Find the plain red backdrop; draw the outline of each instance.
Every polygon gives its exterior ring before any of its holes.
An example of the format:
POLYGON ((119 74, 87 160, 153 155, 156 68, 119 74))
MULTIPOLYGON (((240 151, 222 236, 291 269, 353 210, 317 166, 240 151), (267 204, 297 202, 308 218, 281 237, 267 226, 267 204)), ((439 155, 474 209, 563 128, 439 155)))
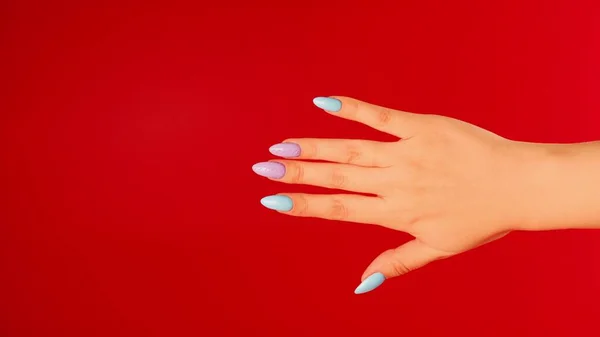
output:
POLYGON ((572 142, 600 139, 600 11, 595 1, 401 1, 391 2, 179 1, 126 2, 56 1, 49 2, 5 1, 0 5, 3 86, 0 96, 0 178, 0 336, 394 336, 598 336, 598 304, 600 300, 600 231, 515 233, 502 240, 385 283, 379 290, 360 297, 352 294, 364 269, 378 253, 407 241, 408 235, 373 226, 287 217, 260 207, 259 198, 272 193, 290 191, 324 192, 316 188, 281 185, 253 175, 251 164, 270 158, 267 147, 288 137, 337 137, 388 140, 386 136, 362 126, 329 115, 312 106, 311 98, 321 95, 347 95, 389 107, 416 112, 442 114, 465 120, 513 139, 546 142, 572 142))

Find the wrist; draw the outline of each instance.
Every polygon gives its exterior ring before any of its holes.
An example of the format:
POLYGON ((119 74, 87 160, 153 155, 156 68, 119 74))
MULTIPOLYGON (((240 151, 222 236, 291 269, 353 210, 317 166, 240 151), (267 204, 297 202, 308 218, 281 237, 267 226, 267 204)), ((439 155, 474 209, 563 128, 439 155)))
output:
POLYGON ((544 144, 522 143, 523 157, 518 169, 521 177, 516 181, 520 186, 515 187, 520 196, 517 200, 521 203, 518 207, 522 215, 516 229, 521 230, 544 230, 586 228, 597 227, 600 223, 600 143, 560 144, 544 144))

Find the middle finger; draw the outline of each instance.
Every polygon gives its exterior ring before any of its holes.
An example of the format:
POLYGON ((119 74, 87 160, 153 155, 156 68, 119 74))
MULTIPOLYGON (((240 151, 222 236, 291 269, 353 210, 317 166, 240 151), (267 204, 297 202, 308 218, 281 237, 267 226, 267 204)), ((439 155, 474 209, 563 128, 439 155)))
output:
POLYGON ((382 189, 381 179, 382 175, 376 172, 377 168, 369 168, 345 164, 307 162, 288 160, 278 160, 255 164, 253 167, 254 172, 262 176, 278 181, 291 184, 303 184, 362 193, 378 194, 382 189))

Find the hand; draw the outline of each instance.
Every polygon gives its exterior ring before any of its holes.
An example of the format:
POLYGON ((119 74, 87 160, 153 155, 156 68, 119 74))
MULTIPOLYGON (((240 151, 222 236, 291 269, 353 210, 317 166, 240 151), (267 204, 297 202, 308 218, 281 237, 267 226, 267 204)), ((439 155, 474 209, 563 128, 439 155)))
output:
POLYGON ((396 142, 379 142, 364 140, 336 139, 289 139, 270 148, 271 153, 286 159, 254 164, 253 169, 258 174, 283 183, 312 185, 372 195, 366 196, 354 194, 317 195, 294 193, 288 193, 262 198, 263 205, 288 215, 375 224, 411 234, 415 239, 397 248, 388 250, 379 255, 364 272, 361 284, 355 292, 362 293, 374 289, 386 279, 402 275, 436 260, 453 256, 501 237, 521 223, 526 210, 520 208, 526 196, 516 188, 526 185, 529 149, 525 143, 513 142, 475 126, 455 119, 434 115, 424 115, 392 110, 345 97, 325 98, 315 98, 315 104, 333 115, 356 121, 399 138, 396 142), (305 162, 301 159, 327 161, 323 162, 305 162))

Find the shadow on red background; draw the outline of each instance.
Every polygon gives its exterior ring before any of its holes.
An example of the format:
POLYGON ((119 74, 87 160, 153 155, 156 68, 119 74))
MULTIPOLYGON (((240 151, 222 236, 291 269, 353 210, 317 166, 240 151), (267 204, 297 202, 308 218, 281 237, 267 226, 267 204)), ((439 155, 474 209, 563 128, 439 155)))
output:
POLYGON ((266 0, 249 2, 167 1, 136 2, 51 2, 8 1, 0 5, 3 87, 0 97, 0 199, 0 336, 332 336, 367 335, 430 336, 596 336, 597 304, 600 300, 600 232, 515 233, 506 239, 398 278, 366 296, 352 294, 363 270, 376 255, 407 240, 406 235, 370 226, 286 217, 260 207, 259 198, 274 192, 318 190, 281 185, 256 177, 250 170, 252 163, 270 158, 267 147, 288 137, 334 137, 387 139, 372 130, 328 115, 313 107, 310 99, 319 95, 345 95, 398 109, 443 114, 471 122, 513 139, 550 142, 570 142, 600 139, 600 46, 599 5, 592 2, 549 1, 401 1, 386 3, 305 1, 293 3, 266 0))

